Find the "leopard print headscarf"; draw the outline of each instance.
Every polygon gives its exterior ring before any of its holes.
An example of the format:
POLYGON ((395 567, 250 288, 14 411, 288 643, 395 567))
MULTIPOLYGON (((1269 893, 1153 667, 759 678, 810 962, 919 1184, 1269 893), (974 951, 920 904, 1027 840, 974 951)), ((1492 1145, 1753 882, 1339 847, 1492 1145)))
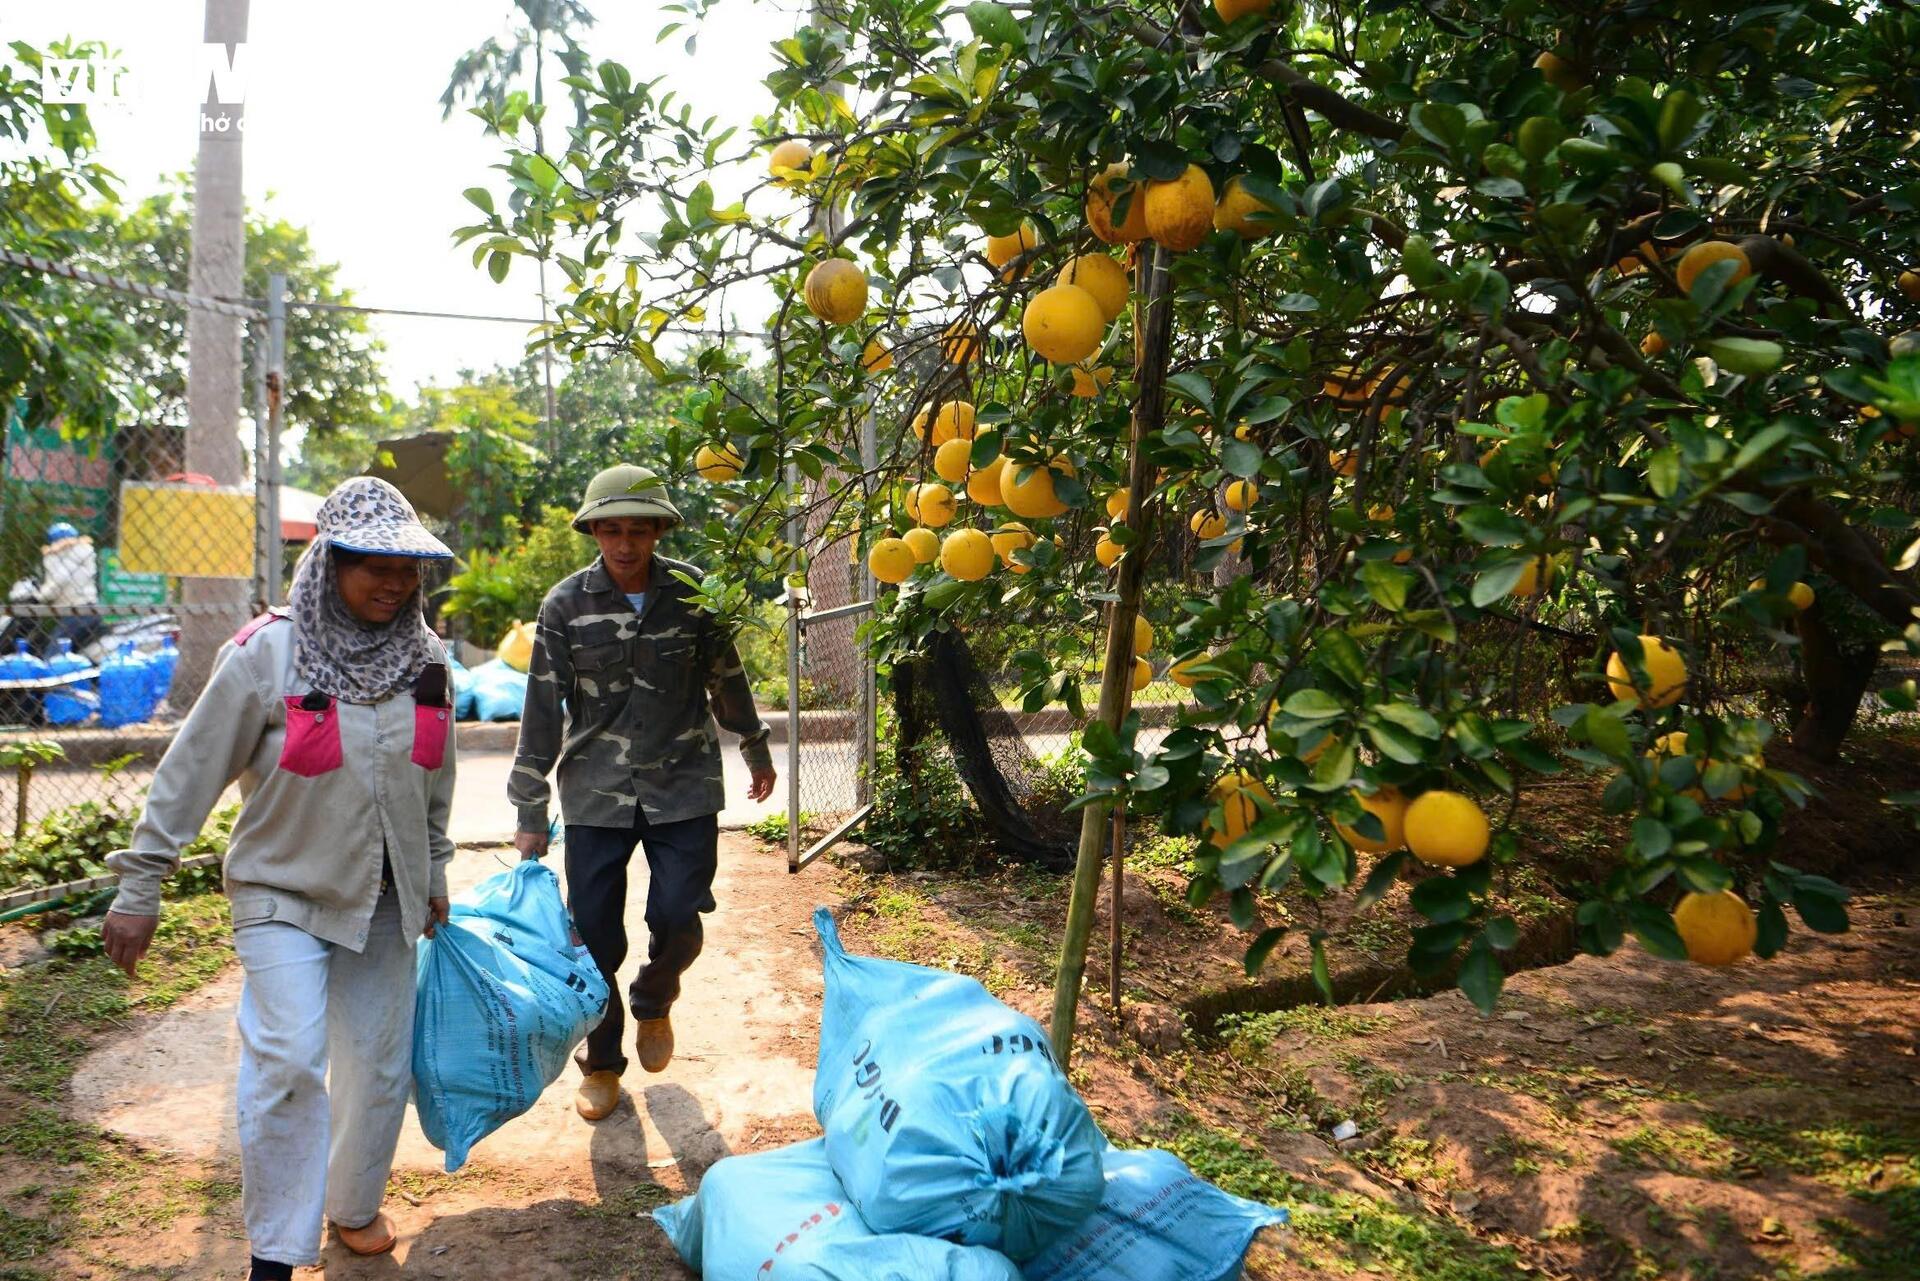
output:
POLYGON ((421 525, 409 502, 392 485, 377 478, 349 479, 334 489, 317 511, 317 535, 298 565, 289 597, 295 630, 294 662, 296 673, 315 690, 349 703, 374 704, 395 696, 413 683, 434 653, 434 643, 423 613, 421 592, 417 590, 393 621, 379 626, 363 622, 349 611, 339 592, 333 549, 444 560, 453 554, 421 525))

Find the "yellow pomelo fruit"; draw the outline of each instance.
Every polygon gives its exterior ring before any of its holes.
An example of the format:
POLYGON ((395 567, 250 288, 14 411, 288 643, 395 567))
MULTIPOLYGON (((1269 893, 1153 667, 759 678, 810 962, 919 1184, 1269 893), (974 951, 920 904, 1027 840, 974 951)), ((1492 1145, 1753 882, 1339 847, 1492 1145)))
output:
POLYGON ((1088 291, 1100 307, 1104 320, 1111 322, 1127 309, 1130 291, 1130 283, 1126 269, 1108 254, 1090 253, 1071 258, 1063 267, 1058 277, 1058 283, 1076 285, 1088 291))
POLYGON ((918 410, 910 425, 912 431, 916 438, 925 441, 931 417, 931 407, 918 410))
POLYGON ((1133 692, 1140 692, 1149 686, 1153 679, 1153 671, 1151 663, 1144 657, 1135 656, 1132 665, 1131 688, 1133 692))
POLYGON ((1555 574, 1555 567, 1550 558, 1540 557, 1529 560, 1510 592, 1513 597, 1533 597, 1542 590, 1551 587, 1555 574))
POLYGON ((1920 270, 1910 269, 1901 273, 1897 279, 1897 283, 1900 290, 1909 300, 1920 301, 1920 270))
POLYGON ((1183 688, 1191 688, 1198 684, 1203 678, 1192 673, 1191 668, 1212 662, 1212 654, 1199 654, 1172 664, 1167 675, 1172 681, 1183 688))
POLYGON ((1011 280, 1023 275, 1026 269, 1024 265, 1017 269, 1008 269, 1008 264, 1021 255, 1035 248, 1038 244, 1037 233, 1031 224, 1023 222, 1017 231, 1009 235, 986 237, 985 256, 992 267, 1007 269, 1002 271, 1002 277, 1011 280))
POLYGON ((884 372, 893 368, 894 360, 891 350, 877 338, 872 338, 865 344, 862 357, 862 367, 869 373, 884 372))
POLYGON ((1212 229, 1215 199, 1212 184, 1205 171, 1196 165, 1190 165, 1181 177, 1171 181, 1149 181, 1145 193, 1145 215, 1148 233, 1156 242, 1173 252, 1186 252, 1198 246, 1212 229))
POLYGON ((1213 221, 1216 229, 1231 231, 1248 240, 1261 238, 1272 234, 1278 229, 1264 218, 1273 212, 1271 207, 1246 191, 1237 176, 1226 181, 1215 209, 1213 221), (1255 214, 1263 216, 1260 221, 1253 220, 1255 214))
POLYGON ((697 474, 711 483, 727 483, 737 478, 744 467, 744 460, 729 442, 722 442, 716 446, 703 445, 696 452, 694 461, 697 474))
POLYGON ((997 456, 985 466, 975 469, 966 479, 966 490, 969 498, 984 506, 998 506, 1002 504, 1001 482, 1006 462, 1005 456, 997 456))
POLYGON ((940 407, 932 421, 932 442, 937 448, 957 439, 971 441, 976 433, 976 409, 972 403, 964 400, 948 401, 940 407))
POLYGON ((1070 371, 1072 382, 1070 395, 1081 398, 1094 398, 1100 395, 1112 378, 1114 370, 1109 366, 1100 366, 1090 370, 1075 365, 1070 371))
POLYGON ((1663 708, 1677 703, 1684 696, 1687 680, 1687 669, 1683 656, 1662 637, 1643 634, 1640 639, 1648 682, 1644 689, 1635 686, 1629 667, 1618 652, 1609 657, 1606 674, 1610 689, 1615 700, 1636 701, 1650 708, 1663 708))
POLYGON ((1335 368, 1323 381, 1323 393, 1345 404, 1364 404, 1369 398, 1366 375, 1358 366, 1342 365, 1335 368))
POLYGON ((1479 861, 1488 849, 1490 830, 1488 819, 1477 803, 1467 796, 1446 789, 1425 792, 1409 804, 1404 814, 1404 833, 1408 848, 1420 861, 1439 866, 1464 867, 1479 861))
MULTIPOLYGON (((1687 755, 1688 737, 1686 731, 1674 731, 1658 737, 1644 755, 1657 769, 1660 762, 1666 758, 1687 755)), ((1707 796, 1701 787, 1682 788, 1681 793, 1700 803, 1705 803, 1707 796)), ((1697 767, 1697 772, 1703 775, 1708 762, 1702 760, 1697 767)))
MULTIPOLYGON (((1786 592, 1789 602, 1796 611, 1803 611, 1812 606, 1816 598, 1813 589, 1805 582, 1795 581, 1786 592)), ((1766 580, 1756 578, 1749 584, 1749 591, 1764 592, 1767 588, 1766 580)))
POLYGON ((925 483, 912 487, 908 492, 906 504, 909 515, 921 523, 932 528, 941 528, 951 522, 956 512, 956 500, 951 490, 943 484, 925 483))
POLYGON ((1094 551, 1097 562, 1104 568, 1111 569, 1124 553, 1125 549, 1111 539, 1108 534, 1102 533, 1096 543, 1094 551))
POLYGON ((1584 79, 1574 64, 1550 51, 1541 53, 1533 64, 1547 83, 1564 93, 1572 93, 1582 87, 1584 79))
POLYGON ((798 139, 789 139, 776 145, 769 154, 768 163, 769 174, 782 186, 793 186, 802 184, 809 175, 812 158, 812 151, 808 144, 798 139))
POLYGON ((1128 512, 1130 500, 1129 491, 1123 488, 1112 491, 1105 500, 1105 509, 1110 520, 1115 521, 1125 521, 1128 512))
POLYGON ((948 364, 963 365, 979 357, 981 353, 981 342, 977 327, 967 320, 956 320, 943 332, 942 355, 948 364))
POLYGON ((954 578, 964 581, 979 581, 991 571, 995 560, 994 549, 988 535, 976 529, 966 528, 949 533, 942 543, 939 558, 942 569, 954 578))
POLYGON ((1260 803, 1272 804, 1272 796, 1262 783, 1244 772, 1222 776, 1209 791, 1209 799, 1223 810, 1219 824, 1209 815, 1206 824, 1209 842, 1221 849, 1228 848, 1260 820, 1260 803))
POLYGON ((1329 467, 1336 474, 1343 477, 1353 477, 1358 473, 1359 459, 1357 451, 1338 451, 1329 453, 1329 467))
POLYGON ((1740 961, 1752 953, 1757 937, 1757 919, 1751 908, 1731 889, 1711 894, 1692 892, 1685 895, 1673 911, 1674 923, 1692 962, 1708 966, 1725 966, 1740 961))
POLYGON ((1056 285, 1042 291, 1030 300, 1023 315, 1022 330, 1026 341, 1043 359, 1060 364, 1075 364, 1093 355, 1100 347, 1105 323, 1099 305, 1091 293, 1076 285, 1056 285))
POLYGON ((1015 552, 1033 547, 1038 540, 1028 527, 1018 522, 1009 522, 998 526, 990 538, 991 545, 1004 566, 1017 572, 1026 572, 1029 566, 1017 565, 1013 558, 1015 552))
POLYGON ((912 574, 919 563, 912 547, 906 540, 896 537, 886 537, 877 541, 869 552, 868 569, 877 580, 890 584, 900 584, 912 574))
POLYGON ((901 538, 911 549, 917 563, 925 565, 931 563, 938 557, 940 544, 939 538, 932 530, 922 526, 916 526, 905 533, 901 538))
POLYGON ((853 263, 843 259, 830 259, 817 264, 806 278, 804 289, 805 302, 811 313, 830 324, 843 325, 859 319, 866 309, 869 289, 866 275, 853 263))
POLYGON ((1127 179, 1128 165, 1117 163, 1108 166, 1090 182, 1085 207, 1088 224, 1098 238, 1108 244, 1131 243, 1144 239, 1148 235, 1143 192, 1127 179), (1123 221, 1117 227, 1112 220, 1113 210, 1121 197, 1132 192, 1123 221))
POLYGON ((1072 464, 1064 458, 1056 457, 1048 467, 1012 464, 1010 473, 1003 475, 1001 485, 1003 504, 1016 515, 1029 518, 1047 518, 1063 515, 1069 507, 1056 496, 1054 484, 1055 473, 1069 477, 1075 474, 1072 464))
POLYGON ((1370 796, 1364 795, 1358 798, 1363 809, 1377 817, 1384 827, 1384 839, 1377 840, 1361 835, 1357 830, 1336 820, 1334 827, 1356 850, 1372 853, 1382 853, 1399 849, 1405 842, 1405 819, 1409 803, 1401 792, 1391 786, 1384 786, 1370 796))
POLYGON ((1154 631, 1150 623, 1143 617, 1135 615, 1133 649, 1136 656, 1145 655, 1152 650, 1155 638, 1154 631))
POLYGON ((1218 537, 1226 532, 1227 520, 1215 511, 1203 509, 1194 513, 1190 519, 1189 526, 1192 533, 1203 541, 1218 537))
POLYGON ((956 438, 941 444, 936 451, 934 461, 934 471, 945 481, 955 484, 963 483, 969 474, 972 444, 970 440, 956 438))
POLYGON ((1644 356, 1655 357, 1663 353, 1667 348, 1667 343, 1663 336, 1656 331, 1651 331, 1641 340, 1640 349, 1644 356))
POLYGON ((1751 275, 1751 264, 1745 252, 1738 246, 1728 242, 1708 240, 1691 246, 1680 259, 1675 271, 1676 280, 1683 291, 1690 292, 1698 277, 1710 266, 1717 262, 1730 260, 1737 263, 1737 267, 1728 285, 1735 284, 1751 275))
POLYGON ((1250 509, 1257 496, 1257 490, 1252 482, 1244 480, 1237 480, 1228 484, 1224 492, 1224 502, 1226 507, 1233 511, 1244 513, 1250 509))
POLYGON ((1215 10, 1223 23, 1230 24, 1245 16, 1257 13, 1267 13, 1272 7, 1274 0, 1213 0, 1215 10))

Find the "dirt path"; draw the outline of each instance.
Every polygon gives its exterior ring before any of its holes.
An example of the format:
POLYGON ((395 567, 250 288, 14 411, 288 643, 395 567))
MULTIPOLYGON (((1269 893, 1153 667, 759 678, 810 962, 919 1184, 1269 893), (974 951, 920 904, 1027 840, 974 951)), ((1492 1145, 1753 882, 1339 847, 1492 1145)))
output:
MULTIPOLYGON (((807 915, 816 902, 830 897, 830 870, 789 877, 782 858, 744 836, 723 833, 717 911, 675 1017, 680 1052, 667 1072, 651 1077, 631 1066, 626 1083, 633 1094, 615 1115, 591 1128, 571 1108, 577 1074, 569 1069, 529 1112, 476 1146, 467 1168, 449 1177, 409 1113, 388 1208, 401 1232, 400 1248, 385 1259, 357 1260, 330 1244, 321 1270, 300 1275, 334 1278, 677 1278, 690 1276, 645 1212, 683 1193, 711 1163, 733 1151, 755 1150, 812 1134, 810 1094, 817 1033, 821 974, 807 915)), ((168 1154, 189 1204, 163 1216, 130 1206, 125 1234, 96 1242, 56 1276, 243 1276, 247 1254, 232 1182, 237 1176, 232 1087, 237 1046, 232 1023, 240 976, 231 972, 194 997, 86 1058, 73 1078, 73 1107, 148 1152, 168 1154), (158 1232, 142 1225, 164 1218, 158 1232)), ((451 881, 455 893, 501 868, 493 851, 461 853, 451 881)), ((643 942, 644 876, 630 889, 629 936, 643 942)))

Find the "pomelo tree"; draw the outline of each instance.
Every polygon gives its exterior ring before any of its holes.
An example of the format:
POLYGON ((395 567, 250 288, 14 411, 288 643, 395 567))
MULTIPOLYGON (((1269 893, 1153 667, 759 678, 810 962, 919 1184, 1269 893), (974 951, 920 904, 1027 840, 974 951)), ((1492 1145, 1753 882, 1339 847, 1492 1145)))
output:
MULTIPOLYGON (((553 257, 570 284, 549 340, 569 352, 628 350, 666 376, 656 344, 690 345, 697 376, 674 464, 724 487, 738 514, 705 527, 711 608, 742 608, 737 566, 804 573, 786 520, 804 506, 815 538, 854 534, 894 593, 880 635, 905 653, 930 629, 1038 610, 1058 621, 1060 644, 1022 654, 1030 705, 1078 697, 1076 660, 1096 649, 1101 675, 1053 1034, 1068 1050, 1108 812, 1115 805, 1202 838, 1191 889, 1256 928, 1259 892, 1290 885, 1374 901, 1417 866, 1415 968, 1458 966, 1462 988, 1490 1008, 1517 930, 1488 894, 1518 853, 1513 807, 1528 781, 1573 767, 1606 775, 1604 807, 1631 820, 1631 841, 1578 908, 1580 944, 1605 954, 1633 933, 1655 955, 1719 963, 1783 946, 1789 907, 1815 930, 1845 929, 1844 891, 1775 858, 1807 786, 1765 760, 1775 726, 1754 698, 1753 672, 1795 671, 1787 731, 1813 757, 1835 754, 1886 649, 1920 654, 1913 430, 1920 421, 1920 220, 1909 158, 1920 16, 1906 7, 1623 3, 1079 5, 855 0, 784 41, 753 137, 721 130, 614 62, 568 83, 588 100, 587 122, 542 154, 517 104, 487 114, 508 140, 504 191, 471 190, 481 218, 460 234, 499 277, 513 254, 553 257), (1128 710, 1139 638, 1169 658, 1193 701, 1163 743, 1146 747, 1128 710), (766 397, 739 394, 750 363, 711 332, 741 285, 771 284, 766 397), (1197 540, 1181 614, 1140 638, 1135 619, 1156 548, 1197 540), (737 201, 716 196, 716 167, 738 161, 767 176, 737 201)), ((1276 926, 1253 934, 1250 971, 1283 937, 1276 926)), ((1873 695, 1911 711, 1911 681, 1873 695)))

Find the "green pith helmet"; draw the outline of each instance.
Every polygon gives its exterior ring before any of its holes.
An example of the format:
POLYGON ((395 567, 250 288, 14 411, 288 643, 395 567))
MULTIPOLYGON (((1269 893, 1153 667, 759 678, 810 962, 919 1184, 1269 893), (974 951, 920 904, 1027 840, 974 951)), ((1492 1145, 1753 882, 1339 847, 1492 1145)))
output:
POLYGON ((572 523, 576 530, 586 534, 593 520, 635 517, 659 517, 675 524, 681 523, 683 517, 672 502, 662 481, 652 470, 634 464, 620 464, 602 470, 593 477, 588 486, 581 506, 572 523))

